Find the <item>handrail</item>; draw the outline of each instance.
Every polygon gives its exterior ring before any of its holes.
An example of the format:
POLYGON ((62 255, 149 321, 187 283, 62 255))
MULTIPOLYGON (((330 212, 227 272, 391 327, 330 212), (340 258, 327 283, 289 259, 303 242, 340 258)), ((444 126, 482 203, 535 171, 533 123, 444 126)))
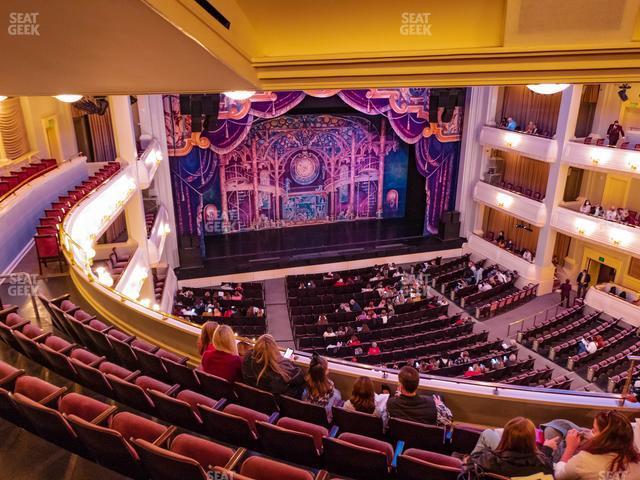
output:
POLYGON ((58 168, 57 164, 46 168, 46 169, 39 171, 35 174, 24 180, 11 189, 0 197, 0 203, 2 202, 11 196, 16 194, 19 189, 20 189, 34 180, 58 168))

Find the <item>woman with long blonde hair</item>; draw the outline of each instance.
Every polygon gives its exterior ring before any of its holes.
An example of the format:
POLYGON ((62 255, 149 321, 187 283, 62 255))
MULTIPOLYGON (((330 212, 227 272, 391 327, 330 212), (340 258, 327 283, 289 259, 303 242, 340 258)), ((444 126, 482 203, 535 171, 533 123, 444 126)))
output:
POLYGON ((245 356, 242 367, 242 375, 245 382, 250 385, 277 394, 285 394, 297 398, 301 397, 305 382, 301 369, 290 360, 283 357, 276 342, 271 335, 265 334, 258 338, 252 350, 245 356))
POLYGON ((202 361, 202 368, 205 372, 222 378, 232 382, 238 381, 242 379, 241 374, 242 359, 238 354, 236 339, 233 330, 228 325, 220 325, 214 332, 212 340, 214 349, 203 354, 202 361))

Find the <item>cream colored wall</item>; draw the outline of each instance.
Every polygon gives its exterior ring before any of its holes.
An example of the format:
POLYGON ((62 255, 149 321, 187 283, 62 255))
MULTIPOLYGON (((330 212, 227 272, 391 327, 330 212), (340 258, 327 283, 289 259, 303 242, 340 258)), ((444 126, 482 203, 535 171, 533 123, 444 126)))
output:
POLYGON ((573 236, 563 271, 564 275, 574 283, 580 270, 586 267, 589 257, 599 262, 599 256, 605 259, 603 263, 616 269, 616 275, 615 282, 623 286, 640 292, 640 280, 632 277, 628 274, 629 267, 631 260, 631 256, 618 251, 580 240, 573 236))
POLYGON ((586 199, 589 199, 592 204, 599 203, 601 202, 605 188, 607 175, 601 172, 590 170, 585 170, 581 187, 580 196, 586 199))
POLYGON ((52 97, 44 96, 37 97, 20 97, 26 127, 30 142, 31 150, 38 151, 41 157, 48 157, 48 145, 43 120, 50 117, 55 116, 58 126, 60 147, 62 158, 57 160, 67 159, 78 153, 77 143, 73 123, 70 105, 62 102, 52 97))

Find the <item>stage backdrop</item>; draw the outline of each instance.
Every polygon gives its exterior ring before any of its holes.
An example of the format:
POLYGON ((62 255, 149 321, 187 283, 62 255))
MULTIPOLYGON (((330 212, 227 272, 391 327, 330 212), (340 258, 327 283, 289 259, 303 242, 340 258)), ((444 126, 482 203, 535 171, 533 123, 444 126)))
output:
POLYGON ((219 119, 215 128, 192 134, 190 116, 180 114, 178 95, 165 95, 165 116, 177 221, 179 233, 192 235, 224 233, 257 228, 272 228, 332 221, 345 221, 369 218, 404 217, 408 151, 414 143, 418 170, 426 179, 427 202, 425 216, 425 234, 436 232, 440 213, 453 207, 458 167, 462 109, 457 107, 450 123, 428 123, 429 88, 291 92, 261 92, 244 101, 235 101, 221 95, 219 119), (307 96, 328 97, 336 94, 355 110, 373 116, 325 114, 286 115, 307 96))

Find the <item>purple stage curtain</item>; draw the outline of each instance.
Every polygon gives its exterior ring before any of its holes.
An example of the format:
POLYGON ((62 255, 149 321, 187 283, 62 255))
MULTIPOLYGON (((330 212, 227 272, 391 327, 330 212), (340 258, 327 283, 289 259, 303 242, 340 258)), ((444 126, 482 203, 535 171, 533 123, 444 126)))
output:
POLYGON ((459 142, 452 142, 442 143, 432 136, 422 138, 416 145, 416 162, 418 171, 426 178, 426 203, 424 227, 424 234, 434 234, 438 232, 438 224, 441 214, 445 211, 450 209, 455 198, 455 187, 457 179, 459 148, 459 142))
POLYGON ((248 115, 241 119, 227 119, 218 121, 215 130, 202 132, 201 137, 207 138, 210 142, 211 148, 215 153, 220 154, 231 152, 243 142, 250 131, 254 116, 248 115))
POLYGON ((366 114, 372 115, 385 114, 389 109, 389 102, 388 98, 373 98, 371 95, 371 90, 365 89, 360 90, 343 90, 339 91, 338 96, 348 105, 356 110, 366 114))

